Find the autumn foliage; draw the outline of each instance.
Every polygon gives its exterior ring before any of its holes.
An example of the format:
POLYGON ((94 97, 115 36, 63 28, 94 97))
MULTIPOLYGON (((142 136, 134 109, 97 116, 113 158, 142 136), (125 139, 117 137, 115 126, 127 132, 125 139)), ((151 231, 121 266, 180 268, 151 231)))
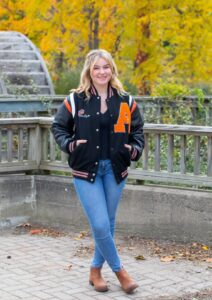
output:
POLYGON ((126 1, 120 0, 107 1, 103 0, 44 0, 0 0, 0 30, 9 30, 21 32, 29 37, 39 49, 47 62, 52 74, 55 78, 60 72, 68 67, 74 69, 80 67, 88 50, 95 48, 104 48, 112 52, 118 65, 122 80, 127 80, 136 86, 141 94, 149 94, 159 83, 166 82, 192 85, 204 83, 208 83, 210 78, 211 46, 212 35, 211 30, 211 17, 212 11, 210 1, 200 0, 160 0, 156 1, 142 0, 130 0, 126 1))

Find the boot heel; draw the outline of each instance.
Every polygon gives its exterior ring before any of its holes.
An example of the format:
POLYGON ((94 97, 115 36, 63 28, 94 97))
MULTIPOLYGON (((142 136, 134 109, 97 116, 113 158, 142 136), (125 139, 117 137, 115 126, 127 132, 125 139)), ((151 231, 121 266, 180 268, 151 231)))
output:
POLYGON ((115 273, 121 285, 121 286, 125 293, 129 294, 133 293, 136 288, 138 288, 138 284, 131 278, 125 269, 121 269, 120 271, 116 272, 115 273))
POLYGON ((89 284, 92 286, 94 286, 93 282, 90 280, 89 279, 89 284))
POLYGON ((99 268, 92 268, 91 267, 90 272, 89 284, 94 287, 95 290, 99 292, 104 292, 108 291, 108 287, 106 282, 103 278, 101 274, 101 269, 99 268))

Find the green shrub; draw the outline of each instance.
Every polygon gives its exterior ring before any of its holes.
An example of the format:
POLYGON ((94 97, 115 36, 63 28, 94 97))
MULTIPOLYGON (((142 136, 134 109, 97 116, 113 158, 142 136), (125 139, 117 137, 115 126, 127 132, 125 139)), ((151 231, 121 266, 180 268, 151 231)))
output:
POLYGON ((183 97, 181 96, 185 96, 190 94, 190 89, 186 86, 180 84, 172 83, 162 83, 158 85, 157 85, 154 90, 153 92, 153 96, 163 96, 170 100, 179 99, 183 97))
POLYGON ((56 94, 63 95, 69 94, 69 93, 72 88, 76 88, 79 85, 80 77, 81 70, 77 69, 69 70, 63 70, 59 75, 58 73, 57 79, 54 80, 54 86, 56 94))

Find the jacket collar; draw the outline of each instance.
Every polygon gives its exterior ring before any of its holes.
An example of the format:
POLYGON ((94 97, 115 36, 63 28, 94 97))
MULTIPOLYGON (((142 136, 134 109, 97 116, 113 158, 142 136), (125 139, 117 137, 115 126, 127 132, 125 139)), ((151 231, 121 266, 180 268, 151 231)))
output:
MULTIPOLYGON (((110 86, 112 85, 108 84, 107 95, 108 100, 110 98, 114 95, 114 89, 110 86)), ((98 92, 94 85, 92 84, 90 89, 91 95, 93 95, 98 96, 98 92)))

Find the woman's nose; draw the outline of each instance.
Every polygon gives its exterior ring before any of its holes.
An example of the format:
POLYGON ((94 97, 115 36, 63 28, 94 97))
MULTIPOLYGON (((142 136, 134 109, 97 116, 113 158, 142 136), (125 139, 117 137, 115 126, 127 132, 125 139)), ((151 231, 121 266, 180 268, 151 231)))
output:
POLYGON ((104 68, 100 68, 100 73, 104 73, 104 68))

